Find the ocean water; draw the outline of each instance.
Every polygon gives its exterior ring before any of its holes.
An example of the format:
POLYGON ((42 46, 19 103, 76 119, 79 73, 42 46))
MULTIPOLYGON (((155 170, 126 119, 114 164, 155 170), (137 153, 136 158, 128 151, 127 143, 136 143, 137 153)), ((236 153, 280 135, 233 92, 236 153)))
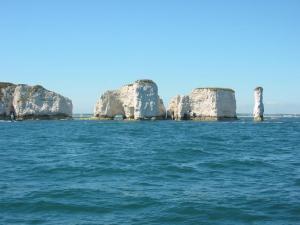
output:
POLYGON ((251 119, 246 117, 234 122, 152 121, 154 122, 112 121, 48 121, 0 122, 0 224, 96 224, 145 225, 149 224, 168 225, 184 224, 189 225, 237 225, 241 224, 294 225, 300 224, 300 117, 290 118, 280 117, 268 118, 264 123, 254 123, 251 119))

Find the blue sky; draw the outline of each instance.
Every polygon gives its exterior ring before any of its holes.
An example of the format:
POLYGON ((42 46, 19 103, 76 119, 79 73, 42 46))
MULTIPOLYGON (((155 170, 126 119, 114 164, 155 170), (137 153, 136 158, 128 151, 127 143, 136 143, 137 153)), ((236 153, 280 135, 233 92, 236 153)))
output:
POLYGON ((17 83, 38 84, 69 97, 73 100, 75 113, 92 112, 94 104, 101 93, 108 89, 114 89, 138 79, 145 78, 153 79, 158 85, 160 94, 167 105, 170 98, 178 94, 188 94, 193 88, 212 86, 229 87, 235 89, 238 107, 238 112, 251 112, 253 104, 253 89, 259 85, 265 88, 266 113, 300 113, 300 0, 231 1, 197 0, 193 1, 185 0, 147 0, 71 1, 64 0, 38 1, 0 0, 0 80, 17 83))

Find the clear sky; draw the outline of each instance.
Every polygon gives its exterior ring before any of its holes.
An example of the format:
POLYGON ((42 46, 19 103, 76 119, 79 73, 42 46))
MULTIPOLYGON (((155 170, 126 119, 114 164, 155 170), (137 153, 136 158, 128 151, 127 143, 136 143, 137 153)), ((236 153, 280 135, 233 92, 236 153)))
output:
POLYGON ((94 104, 101 93, 108 89, 114 89, 138 79, 145 78, 153 79, 158 85, 160 94, 167 105, 169 99, 177 94, 188 94, 193 88, 212 86, 229 87, 235 89, 238 107, 238 112, 251 112, 253 104, 253 89, 259 85, 265 88, 265 105, 267 113, 300 113, 300 0, 218 0, 194 0, 135 0, 94 0, 50 0, 46 1, 16 0, 0 0, 0 80, 17 83, 40 84, 49 89, 60 93, 72 99, 75 113, 92 112, 94 104))

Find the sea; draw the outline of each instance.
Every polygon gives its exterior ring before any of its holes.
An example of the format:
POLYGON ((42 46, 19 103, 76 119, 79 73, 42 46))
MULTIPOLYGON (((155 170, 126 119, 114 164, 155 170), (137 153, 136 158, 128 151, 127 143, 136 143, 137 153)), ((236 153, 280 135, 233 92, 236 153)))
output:
POLYGON ((0 121, 0 225, 20 224, 89 225, 221 225, 300 225, 300 117, 291 115, 267 116, 264 122, 254 122, 250 116, 240 116, 238 121, 210 122, 184 121, 99 121, 81 120, 41 121, 37 120, 17 122, 0 121))

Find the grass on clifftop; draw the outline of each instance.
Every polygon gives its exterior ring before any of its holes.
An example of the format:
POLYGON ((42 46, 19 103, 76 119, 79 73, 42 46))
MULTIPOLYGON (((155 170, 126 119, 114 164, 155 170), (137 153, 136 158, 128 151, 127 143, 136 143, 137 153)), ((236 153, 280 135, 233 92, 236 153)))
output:
POLYGON ((128 84, 123 86, 123 87, 128 86, 133 86, 134 83, 145 84, 155 84, 155 82, 149 79, 140 79, 142 80, 137 80, 133 83, 128 84))
POLYGON ((6 88, 10 86, 16 87, 15 86, 17 85, 7 82, 0 82, 0 100, 1 100, 3 96, 2 89, 6 88))
POLYGON ((155 82, 149 79, 142 79, 140 80, 134 81, 137 83, 149 84, 153 84, 155 82))
POLYGON ((196 90, 207 89, 215 91, 228 91, 235 92, 233 89, 229 88, 214 87, 203 87, 199 88, 194 89, 196 90))
POLYGON ((5 82, 0 82, 0 89, 5 88, 9 86, 14 86, 16 85, 11 83, 5 82))

